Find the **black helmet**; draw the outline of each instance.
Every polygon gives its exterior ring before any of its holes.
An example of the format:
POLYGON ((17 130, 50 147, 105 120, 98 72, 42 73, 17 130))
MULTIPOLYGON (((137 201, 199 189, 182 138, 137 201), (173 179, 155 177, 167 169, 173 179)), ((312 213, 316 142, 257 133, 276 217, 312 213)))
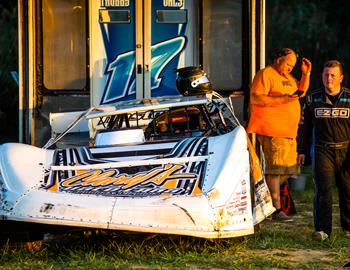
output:
POLYGON ((181 94, 185 96, 192 95, 201 95, 212 92, 212 86, 204 71, 198 67, 194 66, 190 66, 182 68, 178 69, 175 69, 175 71, 178 75, 176 81, 176 86, 178 90, 181 94))

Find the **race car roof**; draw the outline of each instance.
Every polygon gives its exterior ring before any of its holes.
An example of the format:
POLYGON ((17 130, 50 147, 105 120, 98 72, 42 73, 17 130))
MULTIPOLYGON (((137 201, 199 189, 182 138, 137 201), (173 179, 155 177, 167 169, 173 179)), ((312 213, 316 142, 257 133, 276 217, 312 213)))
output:
POLYGON ((152 98, 139 100, 125 101, 119 102, 109 105, 103 105, 98 107, 94 110, 87 114, 86 119, 90 119, 115 115, 129 113, 142 112, 146 111, 178 107, 205 104, 209 102, 210 98, 207 96, 195 97, 197 96, 166 96, 168 97, 152 98))

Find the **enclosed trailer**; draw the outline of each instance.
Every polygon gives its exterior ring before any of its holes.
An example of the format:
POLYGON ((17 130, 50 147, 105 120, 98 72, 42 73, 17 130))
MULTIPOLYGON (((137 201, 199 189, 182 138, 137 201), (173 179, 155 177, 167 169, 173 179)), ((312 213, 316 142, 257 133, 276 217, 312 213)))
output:
POLYGON ((110 104, 117 101, 173 95, 178 95, 175 83, 176 76, 174 69, 189 66, 200 66, 207 74, 215 90, 233 97, 237 114, 242 118, 245 112, 244 97, 254 72, 264 65, 264 0, 87 0, 19 0, 19 78, 20 82, 19 121, 19 141, 39 146, 43 145, 51 135, 49 113, 81 111, 93 106, 110 104))
POLYGON ((264 66, 264 0, 82 0, 19 0, 19 134, 20 142, 0 145, 0 216, 2 228, 12 229, 18 221, 27 230, 41 233, 61 230, 65 226, 71 227, 187 235, 209 238, 237 237, 254 233, 254 227, 275 211, 259 160, 244 129, 237 117, 244 120, 249 84, 256 70, 264 66), (180 70, 201 70, 201 83, 211 85, 200 95, 191 95, 176 85, 176 78, 180 77, 180 70), (75 138, 88 133, 88 141, 81 145, 75 141, 73 145, 59 139, 73 131, 78 131, 75 138))

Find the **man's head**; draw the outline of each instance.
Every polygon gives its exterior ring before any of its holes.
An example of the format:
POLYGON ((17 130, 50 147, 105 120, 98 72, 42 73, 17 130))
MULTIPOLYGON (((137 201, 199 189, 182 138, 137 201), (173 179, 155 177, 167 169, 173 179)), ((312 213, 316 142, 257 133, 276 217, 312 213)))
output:
POLYGON ((322 75, 322 79, 326 92, 330 94, 338 94, 341 88, 341 84, 343 79, 343 69, 342 65, 339 61, 335 60, 330 60, 325 63, 324 66, 322 75))
POLYGON ((274 60, 274 66, 278 72, 282 75, 286 75, 290 73, 293 69, 297 61, 297 56, 295 52, 292 49, 288 48, 283 48, 279 50, 275 53, 274 60))

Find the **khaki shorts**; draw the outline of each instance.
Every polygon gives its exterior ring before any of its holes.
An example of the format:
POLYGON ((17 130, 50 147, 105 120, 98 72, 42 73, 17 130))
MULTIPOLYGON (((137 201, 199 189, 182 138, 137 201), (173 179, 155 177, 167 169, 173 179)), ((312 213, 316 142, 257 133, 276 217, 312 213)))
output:
POLYGON ((300 173, 300 169, 297 163, 297 146, 296 139, 287 138, 271 137, 257 134, 257 139, 261 145, 264 153, 266 168, 266 174, 282 175, 289 174, 296 174, 300 173))

